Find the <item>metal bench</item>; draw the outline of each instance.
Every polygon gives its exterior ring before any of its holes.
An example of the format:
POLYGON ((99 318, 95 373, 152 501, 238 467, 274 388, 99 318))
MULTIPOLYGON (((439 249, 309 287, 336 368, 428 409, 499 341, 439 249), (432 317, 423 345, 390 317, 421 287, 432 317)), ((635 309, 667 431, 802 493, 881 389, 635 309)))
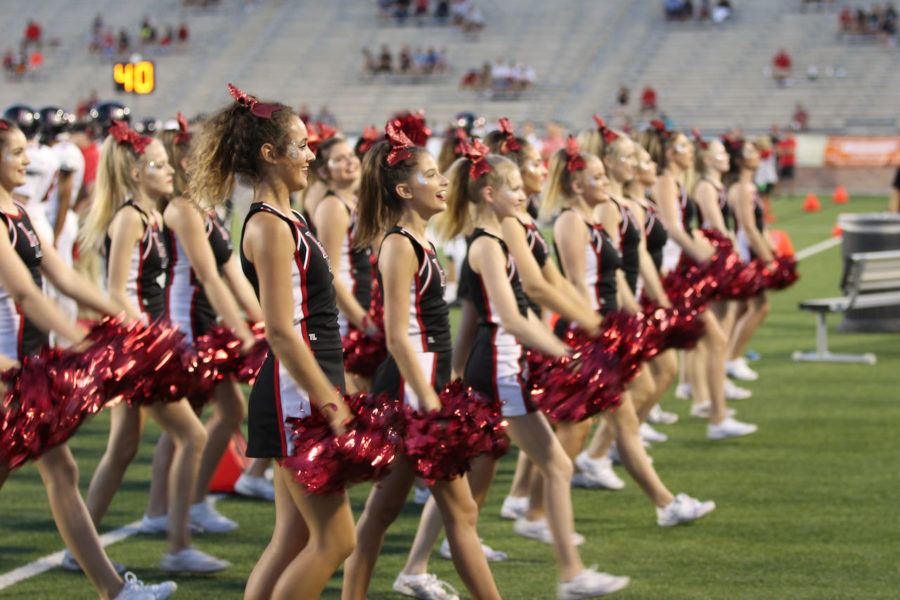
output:
POLYGON ((853 309, 861 309, 900 305, 900 250, 856 253, 850 255, 842 286, 845 296, 805 301, 799 304, 800 309, 816 312, 816 351, 812 352, 795 351, 792 356, 794 361, 856 362, 876 364, 876 357, 873 353, 857 354, 836 354, 829 351, 827 341, 827 329, 826 314, 833 312, 842 312, 853 309))

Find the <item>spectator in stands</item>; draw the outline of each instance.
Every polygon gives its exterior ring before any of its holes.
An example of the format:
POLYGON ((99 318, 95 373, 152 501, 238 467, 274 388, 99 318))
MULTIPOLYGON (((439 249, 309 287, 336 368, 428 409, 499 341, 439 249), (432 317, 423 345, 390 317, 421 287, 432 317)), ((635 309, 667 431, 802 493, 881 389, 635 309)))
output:
POLYGON ((732 16, 733 10, 729 0, 720 0, 712 12, 712 21, 715 23, 720 23, 728 19, 732 16))
POLYGON ((24 37, 22 47, 23 52, 27 51, 29 47, 33 45, 39 50, 42 46, 43 41, 42 38, 42 28, 35 20, 29 20, 24 31, 24 37))
POLYGON ((778 170, 778 179, 775 192, 776 196, 780 195, 783 182, 787 182, 789 187, 789 194, 794 195, 794 177, 796 146, 796 141, 794 138, 792 129, 789 127, 785 132, 784 138, 778 141, 775 148, 778 170))
POLYGON ((565 147, 566 144, 565 129, 561 124, 555 122, 551 122, 546 125, 546 136, 540 140, 541 156, 545 159, 549 159, 549 157, 557 151, 565 147))
POLYGON ((438 52, 437 56, 437 60, 435 66, 435 72, 438 74, 444 74, 449 68, 449 58, 448 51, 446 47, 444 47, 438 52))
POLYGON ((711 19, 711 4, 710 0, 701 0, 700 6, 698 14, 698 20, 703 21, 711 19))
POLYGON ((404 75, 409 74, 413 71, 413 55, 409 45, 404 45, 401 50, 398 56, 398 62, 399 64, 398 69, 399 73, 404 75))
POLYGON ((120 54, 126 54, 130 52, 130 38, 127 29, 123 28, 119 31, 117 47, 117 52, 120 54))
POLYGON ((449 18, 450 14, 450 4, 449 0, 439 0, 437 3, 434 15, 436 20, 440 24, 446 24, 449 18))
POLYGON ((617 93, 617 102, 620 108, 624 109, 628 106, 630 92, 627 86, 621 85, 617 93))
POLYGON ((397 25, 404 25, 409 15, 409 11, 411 0, 395 0, 395 6, 394 15, 397 25))
POLYGON ((776 160, 776 152, 772 139, 767 135, 762 135, 757 138, 754 143, 759 150, 760 154, 760 158, 759 163, 754 174, 753 181, 759 190, 760 196, 765 205, 767 206, 778 183, 778 174, 776 160))
POLYGON ((477 41, 480 34, 484 27, 485 22, 483 13, 479 7, 469 2, 468 11, 467 9, 462 26, 462 31, 469 40, 477 41))
POLYGON ((415 0, 415 5, 414 12, 416 19, 418 25, 423 25, 426 17, 428 13, 428 0, 415 0))
POLYGON ((3 68, 6 73, 12 73, 14 70, 15 57, 12 49, 8 49, 3 57, 3 68))
POLYGON ((390 16, 391 10, 394 4, 394 0, 378 0, 377 4, 378 6, 377 15, 377 19, 382 22, 386 21, 390 16))
POLYGON ((792 119, 793 127, 797 130, 803 132, 808 131, 809 123, 809 116, 807 111, 801 103, 797 103, 795 109, 792 119))
POLYGON ((375 75, 376 73, 377 67, 374 56, 369 49, 366 47, 361 50, 362 58, 361 77, 366 79, 375 75))
POLYGON ((779 87, 783 87, 786 85, 791 74, 792 60, 790 56, 784 48, 781 48, 778 53, 774 56, 772 61, 773 69, 773 77, 779 87))
POLYGON ((652 86, 648 85, 643 90, 641 96, 641 106, 640 111, 642 115, 646 113, 654 113, 657 109, 657 94, 655 90, 652 86))
POLYGON ((377 73, 385 73, 389 74, 393 72, 393 57, 387 44, 383 44, 380 52, 377 73))
POLYGON ((501 92, 506 90, 511 81, 512 73, 506 61, 502 58, 497 58, 491 69, 491 89, 496 92, 501 92))
POLYGON ((838 17, 839 27, 839 32, 842 34, 848 34, 853 32, 854 26, 854 20, 853 13, 849 5, 844 5, 841 10, 838 17))
POLYGON ((190 35, 188 26, 186 22, 182 22, 178 27, 177 36, 177 40, 180 44, 187 43, 189 39, 190 35))

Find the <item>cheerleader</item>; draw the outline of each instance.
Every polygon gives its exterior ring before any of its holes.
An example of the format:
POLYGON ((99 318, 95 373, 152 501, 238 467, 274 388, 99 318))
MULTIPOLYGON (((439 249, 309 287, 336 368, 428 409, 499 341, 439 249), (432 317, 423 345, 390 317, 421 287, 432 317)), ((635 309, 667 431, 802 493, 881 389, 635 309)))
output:
MULTIPOLYGON (((730 157, 722 141, 718 139, 704 140, 696 129, 693 130, 695 149, 695 170, 700 176, 694 187, 694 194, 700 213, 702 230, 713 230, 734 241, 734 234, 736 227, 733 211, 729 202, 727 188, 721 177, 730 171, 730 157)), ((730 342, 733 340, 734 326, 739 311, 743 314, 746 310, 746 302, 732 302, 721 300, 713 300, 710 306, 720 323, 730 342)), ((727 400, 748 398, 752 395, 750 391, 738 386, 726 378, 724 382, 724 393, 727 400)))
MULTIPOLYGON (((444 299, 445 278, 433 246, 425 241, 428 219, 444 210, 447 180, 438 170, 433 157, 422 148, 416 146, 389 121, 387 128, 390 140, 377 143, 365 154, 360 191, 360 209, 356 243, 361 247, 384 235, 377 262, 379 280, 384 298, 384 323, 389 356, 375 374, 371 393, 388 392, 416 410, 438 410, 441 405, 437 393, 450 379, 451 367, 449 311, 444 299)), ((364 600, 383 541, 385 531, 400 513, 416 474, 405 458, 398 458, 387 478, 374 485, 357 526, 358 545, 344 566, 343 600, 364 600)), ((500 598, 476 533, 477 508, 465 479, 458 477, 449 481, 438 480, 430 486, 446 528, 455 567, 470 594, 477 599, 500 598)), ((409 595, 428 598, 454 598, 433 575, 401 573, 394 582, 393 590, 409 595)))
MULTIPOLYGON (((0 235, 0 370, 10 368, 48 343, 51 331, 72 344, 79 342, 85 335, 40 291, 44 275, 61 292, 105 315, 117 313, 121 308, 103 296, 89 281, 66 265, 49 241, 33 227, 26 211, 12 199, 12 190, 24 183, 29 159, 26 153, 26 139, 15 123, 0 118, 0 217, 9 235, 0 235)), ((70 551, 65 554, 63 561, 83 570, 102 599, 166 598, 177 589, 173 582, 145 586, 130 573, 125 573, 125 582, 117 573, 118 568, 107 557, 78 488, 78 469, 67 444, 63 443, 45 450, 35 463, 46 489, 49 503, 59 532, 70 551)), ((9 475, 9 465, 0 465, 0 487, 9 475)))
MULTIPOLYGON (((758 191, 753 183, 753 174, 758 166, 760 158, 759 149, 753 144, 743 140, 727 140, 728 149, 732 156, 730 178, 733 182, 728 189, 728 201, 734 211, 737 229, 737 249, 745 262, 758 257, 770 267, 775 258, 774 246, 765 232, 764 207, 758 191)), ((729 374, 740 379, 755 380, 759 375, 747 365, 743 353, 748 342, 768 313, 770 307, 763 290, 758 295, 748 300, 745 313, 736 322, 728 352, 729 360, 726 366, 729 374)))
MULTIPOLYGON (((97 248, 102 241, 106 261, 107 287, 111 297, 122 305, 130 317, 150 322, 167 318, 164 285, 168 254, 161 238, 162 219, 157 209, 158 202, 173 191, 173 170, 162 142, 139 135, 122 122, 116 122, 102 146, 93 202, 82 232, 82 248, 97 248)), ((134 406, 122 403, 112 408, 109 443, 88 488, 87 504, 95 525, 99 525, 137 451, 146 413, 150 414, 171 437, 175 447, 168 488, 167 549, 160 566, 166 572, 214 572, 228 567, 229 563, 211 556, 191 546, 189 510, 194 492, 199 461, 207 440, 206 432, 187 401, 134 406)))
MULTIPOLYGON (((166 300, 170 321, 185 334, 188 344, 207 333, 221 315, 224 322, 242 342, 245 353, 255 344, 255 338, 239 312, 238 299, 252 322, 262 321, 261 312, 251 287, 241 272, 226 228, 208 202, 200 203, 187 196, 189 158, 191 139, 184 116, 178 113, 179 130, 162 132, 160 139, 172 161, 174 197, 166 203, 163 211, 164 235, 169 261, 166 282, 166 300)), ((213 414, 206 424, 207 442, 200 459, 190 513, 191 523, 207 533, 224 533, 237 529, 237 523, 220 514, 207 498, 210 481, 234 433, 238 432, 245 415, 243 393, 235 379, 226 378, 215 387, 212 398, 213 414)), ((163 533, 166 527, 167 482, 174 448, 170 437, 164 431, 156 446, 148 507, 141 524, 143 533, 163 533)), ((204 406, 194 406, 199 418, 204 406)))
MULTIPOLYGON (((501 219, 503 239, 516 262, 518 271, 530 308, 539 317, 543 316, 543 305, 563 318, 579 323, 589 334, 599 333, 600 317, 563 276, 550 258, 550 248, 534 221, 533 208, 540 205, 540 198, 547 170, 536 148, 525 139, 515 135, 508 121, 501 118, 499 129, 488 134, 485 141, 493 153, 504 155, 515 162, 519 170, 527 200, 525 209, 514 218, 501 219)), ((501 517, 515 519, 524 516, 530 506, 534 517, 542 506, 543 485, 538 479, 540 475, 531 473, 533 464, 527 459, 527 454, 520 450, 515 473, 509 494, 504 500, 501 510, 501 517)), ((619 488, 625 484, 612 472, 611 460, 602 475, 606 487, 619 488)))
MULTIPOLYGON (((508 435, 531 459, 543 477, 546 517, 516 520, 516 531, 523 535, 552 543, 557 560, 559 577, 558 598, 597 598, 623 588, 630 582, 628 577, 617 577, 585 568, 575 547, 585 540, 575 533, 570 493, 571 463, 546 419, 531 402, 524 369, 524 346, 533 347, 550 356, 565 356, 569 349, 529 310, 515 261, 502 238, 501 219, 515 219, 524 211, 526 198, 519 170, 513 162, 500 156, 486 154, 487 147, 468 146, 466 155, 451 166, 444 236, 456 235, 471 225, 473 230, 469 240, 464 276, 470 279, 469 286, 478 317, 478 327, 465 369, 464 380, 476 390, 502 405, 502 415, 508 419, 508 435)), ((469 480, 475 500, 483 502, 496 469, 496 458, 484 455, 474 465, 469 480)), ((422 551, 431 548, 435 539, 419 535, 404 572, 424 573, 428 565, 422 551)), ((427 523, 419 532, 429 528, 427 523)))
MULTIPOLYGON (((619 294, 630 296, 622 304, 631 304, 631 299, 638 295, 638 276, 645 296, 657 305, 668 309, 671 305, 666 295, 651 256, 647 251, 642 224, 642 207, 625 193, 624 185, 634 179, 637 167, 636 146, 632 140, 606 127, 602 119, 595 116, 599 128, 581 134, 585 147, 602 155, 605 170, 609 175, 610 202, 602 202, 595 207, 596 216, 621 254, 625 288, 620 281, 616 282, 619 294)), ((666 350, 650 360, 651 367, 641 370, 629 386, 630 396, 640 423, 639 433, 645 441, 666 441, 667 437, 643 421, 671 383, 677 371, 677 360, 673 350, 666 350)), ((608 419, 598 429, 587 450, 575 459, 588 487, 604 487, 601 480, 595 482, 594 471, 604 472, 605 464, 591 462, 603 459, 616 434, 608 419)))
MULTIPOLYGON (((635 155, 638 160, 634 178, 624 186, 625 198, 632 203, 632 209, 642 226, 644 246, 651 260, 657 279, 661 277, 662 253, 668 238, 668 233, 661 221, 657 216, 657 208, 648 191, 657 182, 657 166, 645 149, 639 145, 635 145, 635 155)), ((677 370, 677 362, 667 370, 663 370, 660 363, 654 360, 649 363, 658 389, 658 396, 661 396, 674 380, 677 370)), ((645 415, 643 409, 638 412, 641 419, 653 424, 671 424, 677 422, 678 414, 664 411, 656 401, 645 415)))
MULTIPOLYGON (((328 257, 300 214, 290 208, 290 195, 306 187, 308 170, 315 156, 308 146, 308 131, 298 116, 283 104, 262 103, 229 84, 234 103, 216 113, 204 125, 198 139, 189 190, 192 197, 215 199, 227 198, 236 175, 250 180, 255 194, 244 224, 240 245, 241 265, 259 299, 270 349, 250 394, 247 456, 259 458, 285 458, 294 454, 291 420, 319 410, 336 434, 343 433, 352 416, 341 396, 344 382, 342 351, 328 257)), ((294 480, 290 471, 275 460, 275 524, 271 540, 250 575, 244 598, 318 598, 330 577, 354 547, 353 519, 346 492, 323 495, 307 494, 306 488, 294 480)))
MULTIPOLYGON (((694 200, 688 196, 684 178, 693 161, 693 146, 683 133, 667 131, 661 122, 654 122, 653 126, 642 134, 641 142, 662 170, 652 193, 656 199, 659 217, 667 229, 669 238, 663 250, 663 270, 685 269, 691 260, 702 263, 713 257, 713 248, 704 240, 695 238, 693 234, 697 227, 698 209, 694 200)), ((709 439, 721 439, 746 435, 756 432, 756 426, 738 421, 726 406, 724 394, 725 362, 727 339, 716 317, 706 310, 704 317, 706 332, 692 351, 687 364, 694 402, 691 415, 710 418, 706 433, 709 439)))
MULTIPOLYGON (((554 225, 554 239, 563 273, 600 314, 604 315, 618 308, 619 292, 628 311, 635 312, 639 308, 624 280, 619 253, 603 225, 594 216, 601 204, 611 202, 609 191, 610 182, 603 162, 595 155, 581 151, 574 139, 570 137, 566 148, 560 149, 551 157, 548 182, 541 210, 546 214, 553 214, 558 207, 562 209, 554 225)), ((662 526, 670 526, 698 519, 715 509, 714 502, 701 502, 684 494, 674 496, 663 484, 647 456, 639 435, 639 423, 630 392, 628 388, 622 393, 620 406, 605 415, 616 433, 617 450, 627 470, 657 508, 657 523, 662 526)), ((591 421, 586 419, 584 423, 569 424, 571 440, 582 445, 591 421)), ((633 160, 628 154, 631 141, 623 138, 619 146, 626 154, 627 163, 633 160)), ((580 462, 588 472, 592 466, 581 454, 580 462)))
POLYGON ((372 334, 376 331, 368 321, 367 314, 371 298, 372 280, 371 249, 367 247, 359 249, 353 243, 358 215, 356 191, 359 182, 360 162, 347 142, 341 137, 331 137, 319 145, 313 168, 319 180, 325 183, 328 189, 324 196, 317 204, 313 218, 317 225, 316 234, 324 246, 333 269, 335 294, 339 311, 339 323, 341 335, 347 336, 349 325, 372 334))

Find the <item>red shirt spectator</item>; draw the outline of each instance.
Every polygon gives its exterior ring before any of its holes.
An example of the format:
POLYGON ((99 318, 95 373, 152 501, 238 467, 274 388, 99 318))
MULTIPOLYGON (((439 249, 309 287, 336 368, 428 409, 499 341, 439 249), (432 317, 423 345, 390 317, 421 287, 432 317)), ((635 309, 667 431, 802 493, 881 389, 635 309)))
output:
POLYGON ((775 56, 773 60, 773 63, 776 68, 784 70, 790 70, 792 62, 790 55, 782 48, 775 56))
POLYGON ((40 43, 41 39, 42 29, 40 25, 34 21, 29 21, 26 27, 25 32, 25 39, 26 43, 40 43))
POLYGON ((188 41, 189 37, 189 29, 186 23, 182 22, 179 26, 177 34, 177 38, 178 42, 183 43, 188 41))
POLYGON ((803 105, 798 103, 796 106, 795 111, 793 117, 793 122, 797 128, 801 131, 808 131, 808 121, 809 117, 807 112, 803 105))
POLYGON ((650 112, 655 111, 657 107, 657 96, 656 91, 649 85, 644 88, 641 97, 641 112, 649 111, 650 112))
POLYGON ((794 167, 796 162, 795 154, 796 152, 796 141, 791 133, 787 132, 784 138, 779 141, 776 146, 777 161, 779 170, 784 169, 784 167, 794 167))

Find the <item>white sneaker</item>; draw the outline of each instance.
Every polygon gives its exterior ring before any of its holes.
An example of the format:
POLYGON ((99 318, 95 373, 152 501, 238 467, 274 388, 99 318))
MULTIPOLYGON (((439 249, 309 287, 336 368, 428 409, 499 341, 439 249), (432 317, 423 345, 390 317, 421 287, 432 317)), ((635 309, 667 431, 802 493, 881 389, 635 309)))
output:
POLYGON ((414 486, 414 491, 413 500, 415 504, 420 505, 424 505, 428 499, 431 495, 431 491, 429 487, 419 488, 414 486))
POLYGON ((707 429, 707 438, 714 440, 743 436, 751 434, 757 431, 757 425, 740 422, 730 417, 728 417, 716 425, 709 423, 707 429))
POLYGON ((515 520, 516 519, 523 516, 529 507, 529 497, 519 497, 507 496, 504 500, 502 504, 500 516, 505 519, 515 520))
POLYGON ((751 381, 757 380, 759 376, 747 363, 746 358, 740 356, 739 358, 732 360, 726 362, 726 373, 730 376, 740 380, 751 381))
POLYGON ((678 416, 676 413, 664 411, 658 404, 655 404, 649 413, 647 418, 647 422, 656 425, 662 425, 673 424, 678 421, 678 416))
POLYGON ((682 383, 677 385, 675 393, 676 398, 681 399, 687 400, 692 398, 692 389, 690 384, 686 383, 682 383))
POLYGON ((131 572, 127 572, 124 576, 125 585, 114 600, 163 600, 167 598, 175 592, 177 588, 176 582, 170 581, 166 581, 159 584, 145 584, 137 578, 135 574, 131 572))
MULTIPOLYGON (((702 403, 696 403, 691 406, 690 413, 692 417, 707 419, 711 417, 711 403, 710 401, 702 403)), ((725 410, 726 418, 731 418, 738 412, 732 408, 726 408, 725 410)))
POLYGON ((726 377, 724 385, 724 397, 728 400, 739 400, 751 398, 752 394, 750 390, 740 387, 726 377))
POLYGON ((643 440, 650 442, 666 442, 668 439, 668 435, 657 431, 648 423, 642 423, 639 427, 639 434, 643 440))
MULTIPOLYGON (((546 519, 542 519, 535 521, 531 521, 523 517, 516 520, 514 527, 515 533, 524 537, 536 540, 549 545, 553 545, 553 538, 546 519)), ((579 546, 586 542, 584 536, 574 531, 572 537, 572 545, 579 546)))
POLYGON ((394 592, 424 600, 459 600, 456 590, 448 583, 437 579, 436 575, 430 574, 408 575, 400 571, 392 586, 394 592))
POLYGON ((265 477, 260 477, 252 476, 242 473, 234 485, 234 492, 243 496, 271 501, 274 501, 275 495, 273 483, 265 477))
POLYGON ((702 502, 685 494, 679 493, 670 504, 663 508, 657 508, 657 523, 661 526, 673 526, 699 519, 712 511, 716 508, 715 502, 711 501, 702 502))
MULTIPOLYGON (((72 572, 82 572, 82 569, 80 565, 68 549, 66 547, 60 565, 63 569, 72 572)), ((123 564, 111 561, 113 567, 118 574, 121 575, 126 572, 126 568, 123 564)))
POLYGON ((583 571, 570 581, 558 583, 557 600, 577 600, 587 598, 592 598, 607 595, 622 589, 630 583, 630 578, 626 576, 616 576, 596 571, 596 565, 583 571))
POLYGON ((231 566, 229 562, 214 557, 192 547, 187 547, 174 554, 165 553, 160 563, 161 569, 168 572, 212 573, 223 570, 231 566))
MULTIPOLYGON (((168 527, 168 515, 163 515, 156 517, 150 517, 145 513, 142 518, 139 528, 139 533, 151 535, 163 534, 167 533, 168 527)), ((189 523, 190 534, 194 535, 203 533, 203 529, 194 523, 189 523)))
POLYGON ((626 483, 616 475, 612 468, 612 460, 608 457, 593 459, 584 450, 576 456, 574 463, 580 472, 573 475, 572 484, 577 487, 584 487, 594 489, 601 488, 615 490, 622 489, 626 483))
MULTIPOLYGON (((479 539, 483 551, 488 562, 502 562, 508 560, 508 555, 504 552, 495 550, 483 543, 483 540, 479 539)), ((452 560, 452 555, 448 539, 445 537, 439 549, 439 554, 443 559, 452 560)))
POLYGON ((218 512, 214 507, 210 498, 190 506, 189 515, 191 523, 205 531, 211 533, 227 533, 238 529, 238 524, 218 512))

